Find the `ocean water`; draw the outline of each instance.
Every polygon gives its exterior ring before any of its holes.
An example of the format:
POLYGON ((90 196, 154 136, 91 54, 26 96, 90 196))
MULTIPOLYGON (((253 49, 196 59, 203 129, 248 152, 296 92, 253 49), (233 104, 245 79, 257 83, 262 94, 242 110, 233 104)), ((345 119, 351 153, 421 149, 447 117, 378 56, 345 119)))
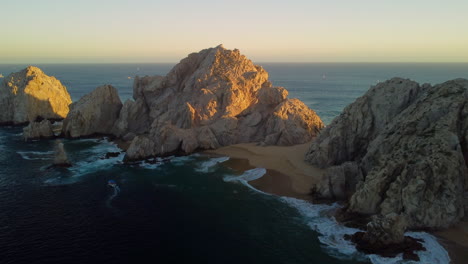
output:
MULTIPOLYGON (((235 171, 225 165, 227 157, 210 157, 198 154, 136 165, 122 165, 123 155, 108 159, 102 159, 107 152, 120 151, 115 145, 104 139, 62 140, 74 166, 68 169, 50 169, 56 140, 24 142, 21 137, 21 127, 1 127, 0 132, 0 263, 220 263, 406 263, 399 257, 390 259, 358 253, 352 245, 343 239, 343 235, 357 231, 340 225, 326 213, 339 205, 316 205, 289 197, 281 197, 261 192, 249 185, 248 181, 262 177, 266 172, 262 168, 246 171, 235 171), (111 178, 118 183, 119 192, 106 184, 111 178)), ((269 73, 273 84, 286 87, 292 96, 300 99, 315 110, 327 124, 347 105, 377 82, 396 76, 400 76, 434 84, 458 77, 468 78, 468 64, 263 64, 269 73)), ((47 74, 56 76, 66 85, 74 101, 98 86, 108 83, 117 87, 123 100, 130 98, 132 93, 132 77, 136 74, 166 74, 172 66, 168 64, 66 65, 39 65, 47 74)), ((412 236, 424 239, 428 252, 419 252, 421 263, 449 263, 448 254, 431 235, 424 233, 407 233, 412 236)), ((0 73, 6 76, 11 72, 20 70, 26 65, 0 65, 0 73)))

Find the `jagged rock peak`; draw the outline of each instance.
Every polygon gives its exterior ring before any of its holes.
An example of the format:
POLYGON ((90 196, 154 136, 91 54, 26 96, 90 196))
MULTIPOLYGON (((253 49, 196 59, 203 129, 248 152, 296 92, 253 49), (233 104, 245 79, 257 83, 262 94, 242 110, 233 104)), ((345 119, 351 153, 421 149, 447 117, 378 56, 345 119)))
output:
POLYGON ((268 73, 261 67, 256 65, 237 50, 229 50, 221 46, 205 49, 197 53, 192 53, 182 60, 165 76, 154 76, 136 77, 134 83, 134 103, 128 102, 122 111, 114 129, 115 134, 127 138, 135 138, 127 153, 127 158, 136 159, 154 155, 164 155, 175 152, 190 153, 197 149, 213 148, 232 144, 248 142, 262 142, 269 144, 289 145, 308 142, 324 125, 314 112, 298 100, 287 99, 288 92, 282 87, 273 87, 268 80, 268 73), (142 121, 133 122, 136 116, 142 121), (144 148, 141 144, 147 144, 144 148))
POLYGON ((11 123, 16 124, 27 123, 38 119, 63 119, 67 114, 69 110, 69 104, 71 104, 71 98, 67 91, 66 87, 61 84, 61 82, 54 77, 46 75, 39 67, 30 66, 18 72, 11 74, 4 79, 0 85, 0 123, 11 123))

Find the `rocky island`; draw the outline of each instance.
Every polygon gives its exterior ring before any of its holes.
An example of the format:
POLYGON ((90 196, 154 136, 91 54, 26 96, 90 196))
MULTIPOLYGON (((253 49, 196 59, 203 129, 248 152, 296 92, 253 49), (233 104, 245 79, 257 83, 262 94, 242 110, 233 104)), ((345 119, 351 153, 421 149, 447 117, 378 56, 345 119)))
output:
POLYGON ((262 67, 255 65, 237 50, 227 50, 221 45, 215 48, 206 49, 190 55, 179 63, 165 76, 148 76, 135 78, 133 90, 133 100, 129 99, 122 105, 115 89, 109 86, 100 87, 71 106, 70 114, 64 119, 63 134, 69 137, 80 137, 95 134, 109 134, 126 141, 130 142, 126 155, 126 160, 135 160, 174 154, 188 154, 198 150, 211 149, 239 143, 256 142, 267 145, 293 145, 307 142, 317 135, 323 125, 317 114, 298 99, 287 99, 288 91, 282 87, 274 87, 268 80, 268 74, 262 67))

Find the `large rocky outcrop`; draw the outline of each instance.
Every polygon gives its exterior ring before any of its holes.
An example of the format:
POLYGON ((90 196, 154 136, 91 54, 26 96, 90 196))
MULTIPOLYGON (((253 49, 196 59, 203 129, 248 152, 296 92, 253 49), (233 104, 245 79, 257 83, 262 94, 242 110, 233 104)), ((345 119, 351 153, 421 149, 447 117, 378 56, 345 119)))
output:
POLYGON ((122 107, 122 103, 117 92, 116 88, 110 85, 104 85, 97 88, 90 93, 84 96, 77 102, 73 103, 70 107, 70 111, 63 122, 62 133, 67 137, 75 138, 89 136, 97 134, 111 134, 115 123, 119 116, 120 111, 122 107))
POLYGON ((2 80, 0 87, 0 123, 19 124, 27 123, 39 119, 64 119, 69 111, 69 106, 71 103, 71 98, 67 91, 66 87, 61 84, 61 82, 54 77, 47 76, 37 67, 30 66, 19 72, 11 74, 2 80))
POLYGON ((457 222, 464 216, 463 195, 467 185, 468 129, 468 81, 463 79, 452 80, 432 87, 428 85, 420 86, 414 82, 395 78, 372 88, 363 96, 347 107, 342 114, 333 121, 313 143, 305 158, 314 165, 327 168, 328 176, 321 185, 316 188, 319 195, 330 196, 332 186, 338 185, 344 179, 358 179, 347 190, 355 190, 350 193, 348 212, 371 215, 377 214, 384 215, 393 213, 404 216, 410 228, 439 228, 446 227, 457 222), (359 169, 345 170, 339 168, 345 166, 350 167, 350 162, 359 169))
POLYGON ((134 101, 127 101, 122 109, 113 129, 115 135, 128 139, 133 139, 127 152, 126 159, 141 159, 147 157, 165 155, 176 152, 190 153, 198 149, 207 149, 244 142, 262 142, 266 144, 285 145, 304 143, 311 140, 324 125, 316 114, 299 100, 287 98, 288 92, 283 87, 273 87, 268 80, 268 74, 263 68, 255 65, 237 50, 231 51, 219 46, 191 54, 174 67, 166 76, 140 77, 135 78, 133 95, 134 101))

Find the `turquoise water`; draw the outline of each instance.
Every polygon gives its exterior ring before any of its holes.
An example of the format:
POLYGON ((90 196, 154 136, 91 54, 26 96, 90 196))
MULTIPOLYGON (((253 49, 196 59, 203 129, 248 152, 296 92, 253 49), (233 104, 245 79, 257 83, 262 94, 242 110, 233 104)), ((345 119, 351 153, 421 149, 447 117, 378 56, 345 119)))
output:
MULTIPOLYGON (((196 155, 160 160, 153 164, 123 165, 123 155, 109 159, 101 159, 108 152, 120 151, 116 146, 104 139, 64 140, 65 148, 74 166, 69 169, 46 169, 52 160, 55 140, 36 141, 27 143, 21 139, 21 128, 2 127, 0 133, 0 263, 133 263, 144 258, 145 262, 172 263, 347 263, 401 263, 400 259, 388 259, 358 254, 351 244, 342 239, 342 235, 357 231, 339 225, 326 214, 338 205, 314 205, 296 199, 265 194, 251 187, 246 180, 262 176, 264 171, 260 169, 248 172, 235 171, 224 163, 228 159, 196 155), (118 193, 106 184, 109 179, 116 180, 120 189, 118 193)), ((436 83, 456 77, 468 77, 468 65, 445 65, 283 64, 264 64, 274 84, 284 86, 290 91, 290 96, 299 98, 318 112, 327 124, 346 105, 365 92, 372 83, 401 74, 421 82, 436 83)), ((122 65, 39 65, 47 74, 57 76, 68 88, 74 101, 97 86, 106 83, 114 84, 119 90, 123 100, 131 97, 131 78, 135 74, 165 74, 172 65, 164 64, 122 65)), ((448 263, 447 253, 430 235, 423 233, 410 233, 416 237, 422 237, 430 251, 419 253, 424 263, 448 263)), ((0 65, 0 73, 6 75, 23 67, 18 65, 0 65)))

